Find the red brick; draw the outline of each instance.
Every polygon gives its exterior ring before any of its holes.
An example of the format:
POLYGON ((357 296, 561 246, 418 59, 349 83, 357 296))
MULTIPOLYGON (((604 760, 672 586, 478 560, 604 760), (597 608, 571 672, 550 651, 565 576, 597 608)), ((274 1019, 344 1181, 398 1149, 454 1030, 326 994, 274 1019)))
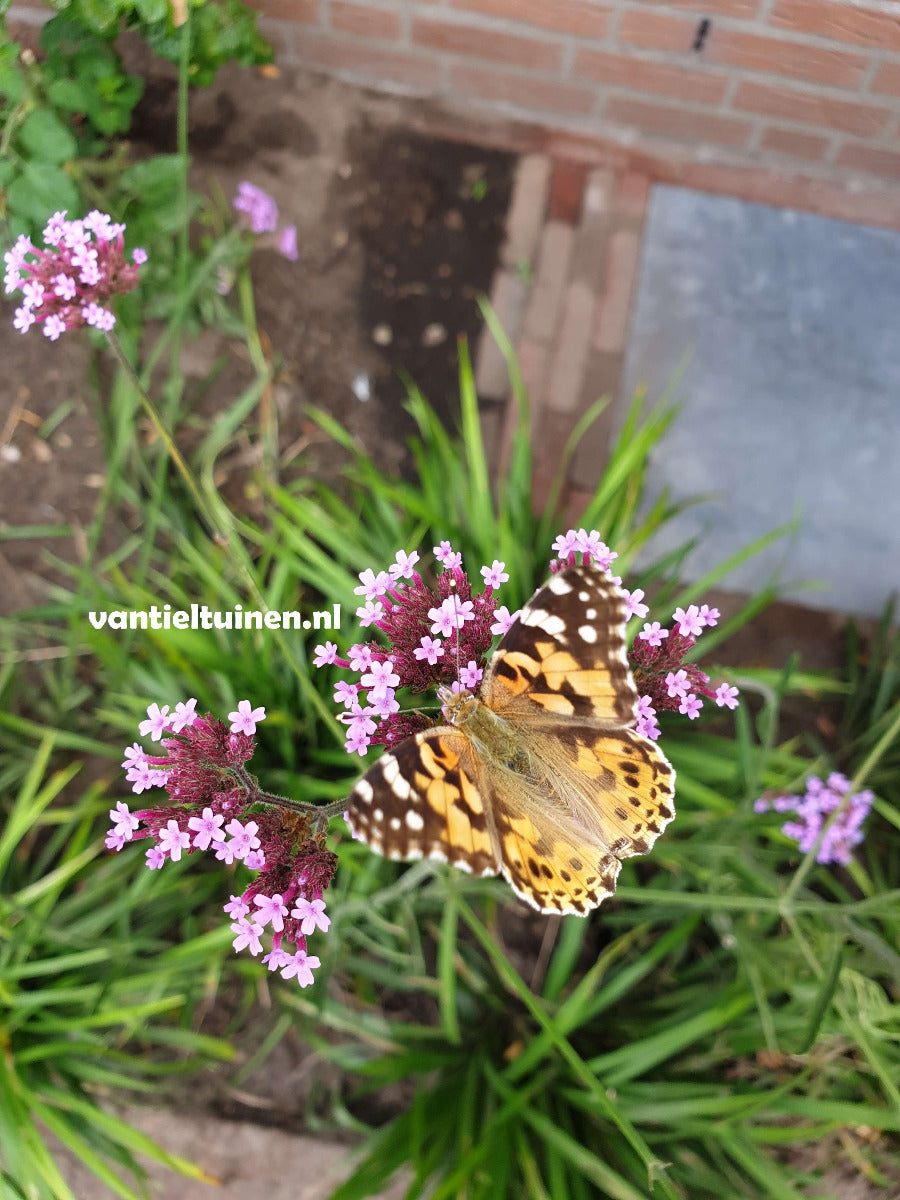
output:
POLYGON ((434 90, 439 65, 428 56, 397 51, 372 46, 366 43, 348 42, 327 35, 298 30, 294 34, 297 59, 316 69, 346 71, 373 81, 389 80, 428 91, 434 90))
POLYGON ((809 161, 822 161, 830 143, 826 137, 772 127, 764 131, 760 144, 761 149, 809 161))
MULTIPOLYGON (((494 275, 490 298, 490 302, 497 320, 512 343, 518 339, 528 298, 529 286, 519 274, 510 270, 497 270, 494 275)), ((503 400, 509 393, 509 377, 505 359, 488 326, 484 324, 478 343, 475 360, 475 388, 480 399, 503 400)))
POLYGON ((574 230, 570 225, 557 221, 547 221, 543 229, 529 302, 524 321, 524 337, 530 341, 548 344, 552 342, 558 326, 562 296, 567 282, 574 240, 574 230))
POLYGON ((623 221, 639 224, 643 222, 650 189, 650 180, 647 175, 629 170, 620 177, 615 195, 615 211, 618 218, 623 221))
POLYGON ((754 18, 760 5, 760 0, 645 0, 647 4, 662 3, 668 8, 681 8, 693 10, 697 15, 698 21, 704 17, 719 15, 747 19, 754 18))
POLYGON ((400 38, 401 24, 399 12, 387 9, 360 5, 343 0, 331 0, 330 9, 331 27, 336 31, 367 37, 394 40, 400 38))
POLYGON ((837 159, 838 165, 878 176, 900 178, 900 153, 860 145, 848 144, 843 147, 837 159))
POLYGON ((751 82, 743 82, 739 88, 734 101, 734 108, 743 110, 829 128, 863 136, 874 136, 884 129, 890 116, 889 110, 877 106, 848 101, 751 82))
POLYGON ((541 154, 530 154, 520 157, 516 168, 514 185, 506 220, 506 234, 500 255, 503 265, 515 270, 521 263, 532 264, 536 254, 546 209, 552 171, 551 162, 548 156, 541 154))
POLYGON ((900 96, 900 63, 884 63, 877 75, 872 86, 873 91, 879 93, 900 96))
POLYGON ((586 37, 601 38, 605 36, 609 24, 610 9, 598 6, 585 0, 452 0, 454 7, 504 19, 532 25, 561 33, 569 33, 586 37))
POLYGON ((521 107, 587 115, 593 107, 594 95, 592 89, 564 83, 502 73, 495 69, 455 63, 450 69, 450 86, 454 91, 477 96, 486 100, 514 104, 521 107))
POLYGON ((618 353, 624 351, 631 307, 631 302, 640 254, 640 236, 637 232, 618 230, 610 237, 606 270, 605 291, 598 304, 592 337, 593 349, 605 353, 618 353))
POLYGON ((825 0, 777 0, 769 22, 776 27, 799 33, 812 33, 841 42, 850 42, 882 49, 900 49, 900 16, 878 11, 851 3, 832 3, 825 0))
POLYGON ((636 127, 650 134, 679 139, 695 143, 699 141, 735 147, 743 145, 751 129, 749 122, 726 116, 677 108, 671 105, 657 105, 621 97, 613 96, 607 102, 604 116, 610 121, 636 127))
POLYGON ((629 10, 624 13, 620 21, 618 39, 622 43, 649 49, 684 51, 691 50, 696 34, 698 21, 641 10, 629 10))
POLYGON ((568 286, 564 300, 560 331, 552 357, 547 394, 547 405, 555 411, 578 415, 577 411, 589 350, 596 297, 591 288, 582 281, 574 280, 568 286))
POLYGON ((493 31, 470 25, 423 18, 414 18, 412 26, 412 39, 414 44, 447 52, 504 62, 519 68, 560 71, 562 63, 562 46, 539 38, 532 38, 493 31))
POLYGON ((548 219, 564 221, 569 224, 575 224, 580 213, 587 174, 587 164, 573 161, 559 161, 554 166, 548 208, 548 219))
POLYGON ((728 80, 727 76, 683 69, 645 61, 639 58, 610 53, 589 47, 582 46, 577 49, 574 71, 575 75, 615 86, 703 103, 717 104, 723 99, 728 80))
POLYGON ((306 24, 317 24, 319 20, 319 0, 254 0, 253 7, 263 15, 282 20, 306 24))
POLYGON ((772 73, 839 87, 856 88, 869 63, 867 56, 809 46, 776 38, 745 33, 714 26, 711 36, 704 46, 704 55, 710 61, 755 71, 772 73))

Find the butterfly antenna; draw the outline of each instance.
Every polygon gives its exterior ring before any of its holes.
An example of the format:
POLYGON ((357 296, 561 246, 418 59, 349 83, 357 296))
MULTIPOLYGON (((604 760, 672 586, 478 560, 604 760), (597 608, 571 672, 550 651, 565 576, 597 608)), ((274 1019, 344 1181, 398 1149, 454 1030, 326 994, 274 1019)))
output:
POLYGON ((455 656, 456 678, 458 684, 460 681, 460 627, 458 623, 459 619, 460 607, 458 596, 455 590, 456 586, 456 577, 450 579, 450 586, 453 590, 454 609, 454 613, 457 623, 455 629, 455 656))

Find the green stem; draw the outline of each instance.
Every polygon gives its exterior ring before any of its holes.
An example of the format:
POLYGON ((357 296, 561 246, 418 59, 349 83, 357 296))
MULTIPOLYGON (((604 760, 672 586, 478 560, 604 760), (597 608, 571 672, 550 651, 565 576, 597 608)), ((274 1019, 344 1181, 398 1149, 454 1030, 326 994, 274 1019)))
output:
POLYGON ((876 744, 855 774, 848 791, 840 805, 830 814, 814 844, 807 853, 793 877, 780 903, 781 911, 786 914, 790 912, 793 900, 812 868, 821 845, 829 829, 841 814, 846 812, 853 797, 860 789, 868 775, 890 745, 900 732, 900 705, 898 705, 896 718, 876 744))
POLYGON ((206 521, 212 533, 214 540, 223 541, 227 540, 218 528, 215 516, 202 494, 191 470, 181 454, 170 432, 158 411, 154 402, 142 384, 115 334, 107 331, 106 338, 121 367, 129 379, 168 452, 185 481, 198 509, 206 521))

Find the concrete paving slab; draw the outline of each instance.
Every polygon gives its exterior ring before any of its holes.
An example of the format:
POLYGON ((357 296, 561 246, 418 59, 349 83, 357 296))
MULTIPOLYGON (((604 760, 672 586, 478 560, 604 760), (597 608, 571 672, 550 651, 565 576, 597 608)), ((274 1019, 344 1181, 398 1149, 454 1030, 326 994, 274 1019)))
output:
POLYGON ((784 580, 819 579, 829 587, 826 591, 787 590, 806 605, 867 615, 877 614, 890 590, 900 586, 900 233, 661 185, 651 197, 617 415, 620 421, 637 384, 647 383, 651 399, 660 395, 688 351, 691 357, 678 390, 685 409, 654 456, 649 481, 652 494, 669 485, 676 497, 712 492, 716 499, 684 514, 654 540, 649 549, 661 553, 696 533, 704 538, 684 574, 693 579, 802 508, 802 531, 790 547, 779 546, 731 575, 724 586, 747 591, 761 584, 780 562, 784 580))
MULTIPOLYGON (((251 1124, 147 1109, 131 1109, 122 1115, 136 1128, 169 1151, 199 1164, 210 1176, 209 1182, 190 1180, 173 1171, 145 1162, 151 1176, 150 1193, 161 1200, 325 1200, 352 1169, 354 1147, 336 1144, 326 1138, 292 1134, 251 1124)), ((53 1156, 77 1200, 114 1200, 115 1193, 100 1184, 96 1178, 60 1144, 53 1156)), ((401 1180, 377 1195, 382 1200, 401 1200, 409 1183, 401 1180)))

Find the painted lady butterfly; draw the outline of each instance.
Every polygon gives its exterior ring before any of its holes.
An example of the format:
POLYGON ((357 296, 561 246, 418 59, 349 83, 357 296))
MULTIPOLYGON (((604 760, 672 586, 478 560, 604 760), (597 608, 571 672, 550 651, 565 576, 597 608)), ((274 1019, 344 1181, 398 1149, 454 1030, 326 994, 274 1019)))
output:
POLYGON ((449 721, 408 738, 392 751, 384 753, 351 791, 347 805, 351 826, 369 847, 391 859, 435 858, 478 875, 502 873, 518 896, 542 912, 585 914, 614 891, 622 858, 646 854, 674 815, 674 771, 656 744, 635 732, 637 693, 626 658, 626 598, 602 569, 589 565, 571 567, 552 577, 527 603, 500 643, 485 672, 479 695, 438 688, 449 721))

